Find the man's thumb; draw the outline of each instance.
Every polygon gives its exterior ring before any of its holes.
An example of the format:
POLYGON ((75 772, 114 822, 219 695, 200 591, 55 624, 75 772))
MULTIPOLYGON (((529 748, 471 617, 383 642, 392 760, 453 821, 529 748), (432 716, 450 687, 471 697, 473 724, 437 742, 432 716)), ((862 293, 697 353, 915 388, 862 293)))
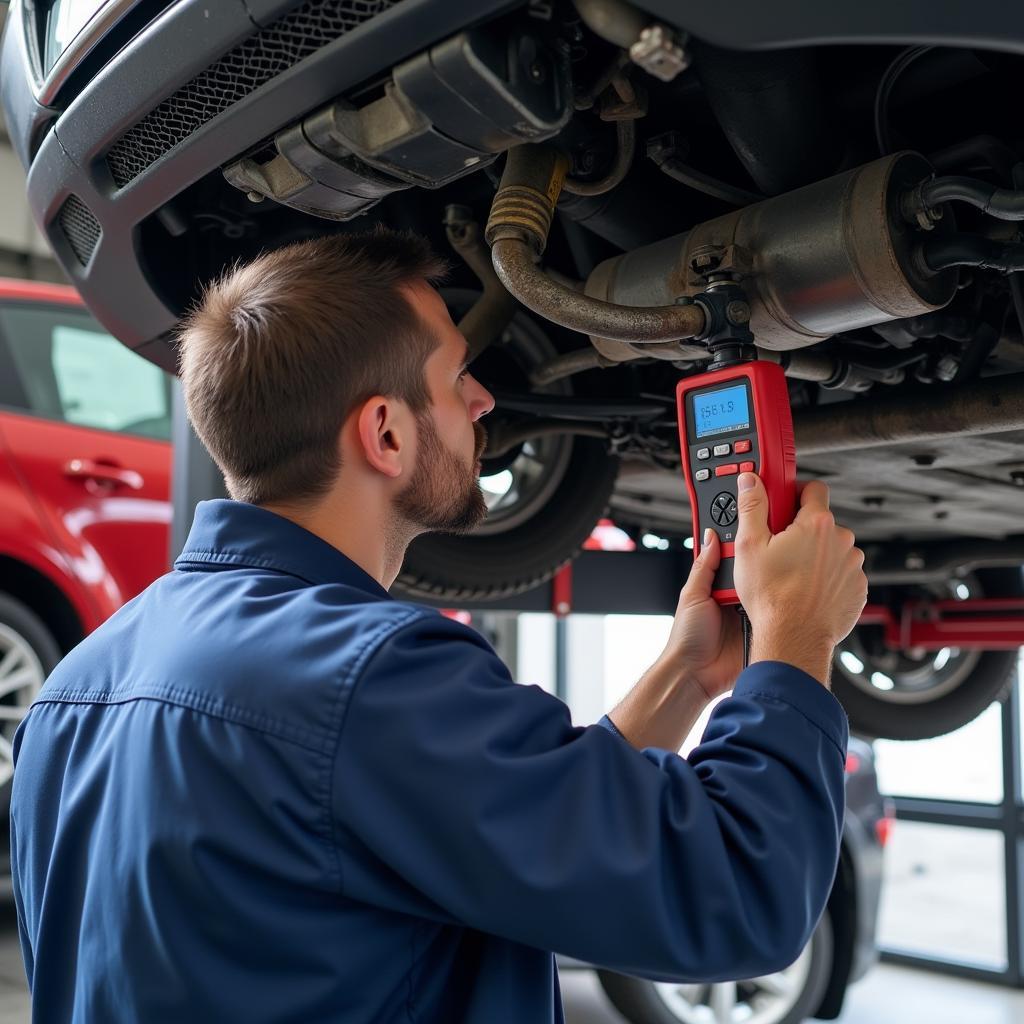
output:
POLYGON ((760 478, 755 473, 744 473, 739 475, 737 483, 739 520, 737 532, 737 539, 744 537, 755 538, 767 537, 770 533, 768 526, 768 502, 766 490, 760 478))

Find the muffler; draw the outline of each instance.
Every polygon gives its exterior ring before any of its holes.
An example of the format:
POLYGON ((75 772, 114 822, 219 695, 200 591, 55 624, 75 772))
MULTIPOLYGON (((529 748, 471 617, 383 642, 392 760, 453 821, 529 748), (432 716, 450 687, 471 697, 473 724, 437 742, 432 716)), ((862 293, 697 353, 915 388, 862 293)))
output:
MULTIPOLYGON (((900 196, 933 173, 929 163, 917 153, 902 152, 725 215, 681 234, 611 259, 594 268, 585 291, 591 297, 628 306, 664 305, 704 290, 709 274, 728 273, 739 279, 751 305, 750 326, 759 347, 779 351, 808 347, 836 334, 940 309, 952 299, 957 285, 956 271, 930 272, 915 253, 922 233, 901 215, 900 196)), ((590 338, 604 356, 617 346, 594 333, 590 338)), ((935 224, 933 234, 954 229, 950 217, 935 224)))

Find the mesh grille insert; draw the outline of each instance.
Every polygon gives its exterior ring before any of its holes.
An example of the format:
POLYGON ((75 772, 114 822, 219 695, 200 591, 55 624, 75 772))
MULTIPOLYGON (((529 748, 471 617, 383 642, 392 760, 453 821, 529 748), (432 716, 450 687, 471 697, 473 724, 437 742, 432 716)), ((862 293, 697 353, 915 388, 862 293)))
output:
POLYGON ((329 43, 395 5, 401 0, 308 0, 303 5, 252 35, 161 103, 122 136, 106 155, 115 184, 122 188, 153 163, 213 118, 269 81, 329 43))
POLYGON ((82 266, 86 266, 100 238, 101 228, 97 220, 84 203, 74 195, 70 195, 63 204, 58 215, 58 222, 74 254, 82 266))

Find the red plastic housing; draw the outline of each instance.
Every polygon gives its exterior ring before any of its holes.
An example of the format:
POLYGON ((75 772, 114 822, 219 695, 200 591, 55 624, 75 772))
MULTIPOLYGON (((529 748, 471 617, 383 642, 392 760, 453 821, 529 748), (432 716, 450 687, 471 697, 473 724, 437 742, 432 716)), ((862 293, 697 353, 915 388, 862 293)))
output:
MULTIPOLYGON (((769 505, 768 525, 772 533, 779 533, 792 522, 796 509, 796 463, 792 416, 783 368, 774 363, 754 361, 682 379, 677 386, 677 409, 682 459, 694 526, 694 558, 699 554, 701 547, 699 507, 694 475, 696 467, 690 463, 689 450, 693 442, 687 435, 687 399, 693 392, 733 381, 746 380, 749 384, 753 410, 752 422, 747 434, 756 435, 758 452, 754 470, 761 478, 767 490, 769 505)), ((712 596, 722 605, 739 603, 735 588, 725 587, 712 591, 712 596)), ((734 542, 722 544, 722 562, 734 557, 734 542)), ((730 482, 734 494, 737 476, 721 478, 730 482)))

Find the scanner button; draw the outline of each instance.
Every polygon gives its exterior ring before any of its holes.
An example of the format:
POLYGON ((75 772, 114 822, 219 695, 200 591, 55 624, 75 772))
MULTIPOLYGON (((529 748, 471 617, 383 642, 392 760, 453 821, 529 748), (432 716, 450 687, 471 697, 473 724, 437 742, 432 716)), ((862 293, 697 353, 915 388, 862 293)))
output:
POLYGON ((754 472, 754 464, 753 460, 739 463, 739 472, 741 473, 754 472))
POLYGON ((710 469, 701 469, 696 471, 695 476, 695 480, 698 482, 702 482, 708 480, 710 476, 710 469))
POLYGON ((732 525, 738 517, 738 510, 735 497, 727 492, 721 492, 713 501, 710 507, 710 514, 712 519, 717 525, 727 527, 732 525))
POLYGON ((729 475, 734 475, 739 472, 739 468, 737 464, 733 463, 719 466, 715 468, 715 476, 718 477, 729 475))
POLYGON ((710 458, 710 452, 709 448, 705 447, 697 450, 696 455, 697 459, 701 460, 705 460, 710 458))
POLYGON ((722 456, 730 454, 731 447, 730 444, 720 444, 714 446, 713 453, 716 457, 722 456))
POLYGON ((734 454, 743 454, 751 451, 751 441, 748 439, 736 441, 733 447, 734 454))

